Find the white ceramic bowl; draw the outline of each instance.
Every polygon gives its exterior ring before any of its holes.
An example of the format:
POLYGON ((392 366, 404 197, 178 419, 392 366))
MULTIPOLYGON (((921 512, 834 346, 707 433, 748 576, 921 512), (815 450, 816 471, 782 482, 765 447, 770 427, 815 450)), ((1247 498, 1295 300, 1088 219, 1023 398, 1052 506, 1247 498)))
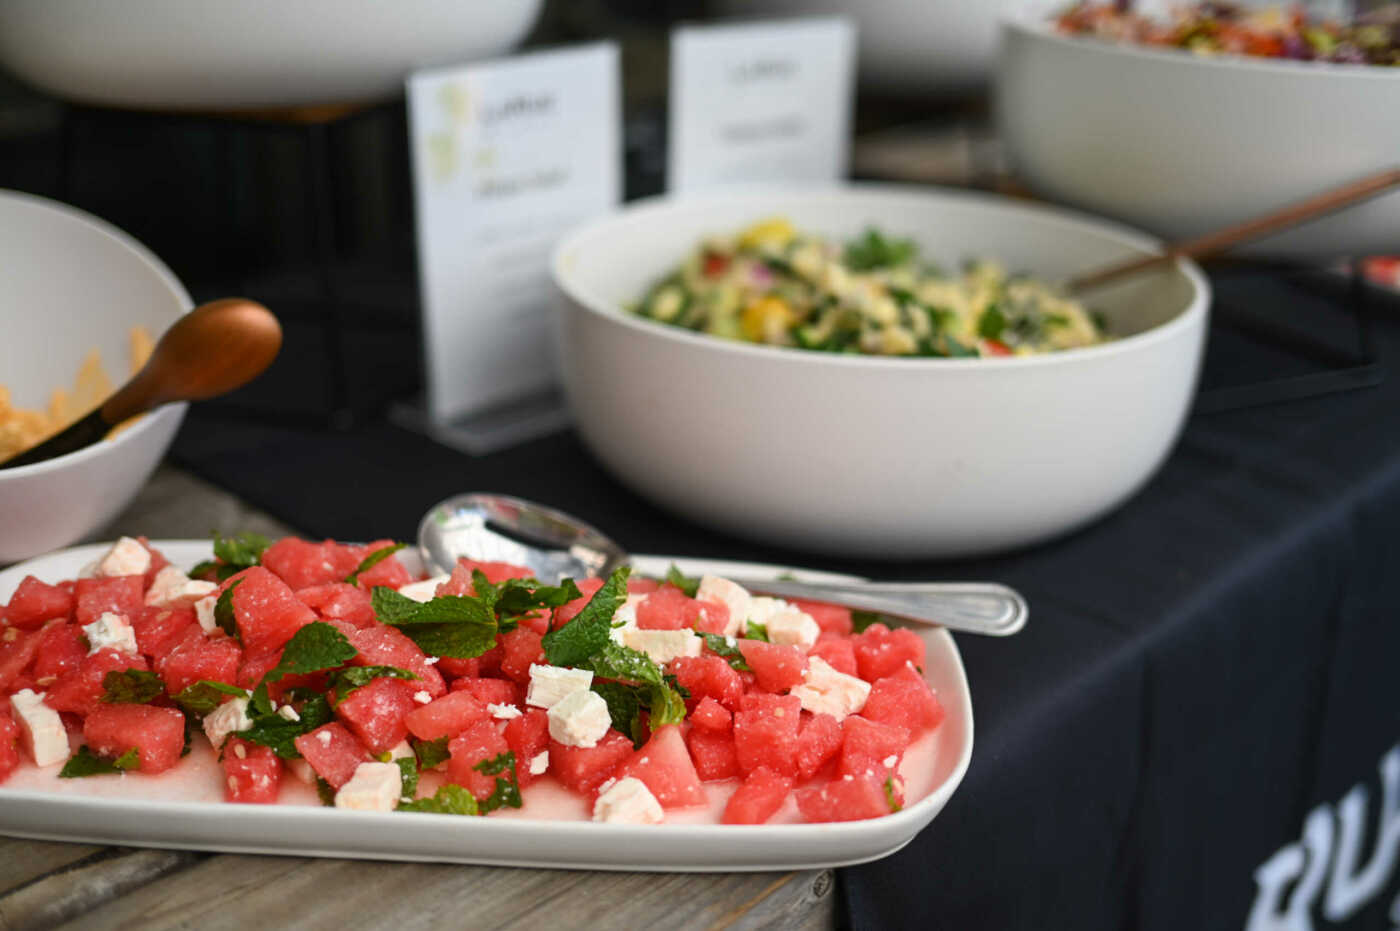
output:
MULTIPOLYGON (((1045 198, 1120 219, 1171 239, 1201 234, 1397 165, 1400 153, 1400 69, 1229 57, 1206 58, 1175 49, 1153 49, 1057 35, 1044 17, 1029 12, 1004 22, 998 110, 1001 134, 1014 174, 1045 198)), ((1393 252, 1400 244, 1400 193, 1396 192, 1259 242, 1251 253, 1320 260, 1342 256, 1393 252)))
POLYGON ((913 236, 926 255, 952 263, 971 256, 999 257, 1010 267, 1054 279, 1122 257, 1153 252, 1155 241, 1110 223, 991 196, 882 186, 837 189, 721 195, 640 203, 570 234, 556 250, 552 271, 561 294, 561 373, 577 424, 588 446, 606 466, 641 494, 690 518, 750 538, 816 551, 870 557, 957 556, 1000 550, 1051 537, 1103 515, 1133 493, 1161 463, 1179 431, 1194 389, 1209 301, 1209 284, 1192 263, 1103 290, 1093 301, 1123 338, 1109 345, 1028 359, 905 359, 838 355, 726 341, 638 318, 622 310, 709 233, 731 231, 765 216, 784 215, 801 227, 845 239, 874 223, 890 234, 913 236))
MULTIPOLYGON (((0 294, 0 381, 10 389, 13 403, 22 408, 46 408, 52 389, 72 384, 85 355, 96 347, 110 376, 118 385, 128 377, 130 329, 141 324, 156 338, 190 306, 190 298, 166 266, 130 236, 87 213, 41 198, 0 190, 0 251, 4 264, 4 284, 0 294)), ((127 505, 162 457, 184 416, 185 404, 159 408, 113 438, 53 460, 0 471, 0 565, 62 547, 101 527, 127 505)))
POLYGON ((5 0, 0 5, 0 62, 29 82, 59 96, 91 103, 143 108, 214 109, 298 106, 383 99, 400 92, 407 72, 418 67, 461 63, 505 52, 522 40, 537 16, 543 0, 315 0, 5 0))
POLYGON ((718 0, 717 11, 729 16, 783 17, 819 14, 849 15, 857 25, 859 74, 862 85, 886 93, 940 97, 979 91, 989 82, 996 62, 998 16, 1009 0, 718 0))

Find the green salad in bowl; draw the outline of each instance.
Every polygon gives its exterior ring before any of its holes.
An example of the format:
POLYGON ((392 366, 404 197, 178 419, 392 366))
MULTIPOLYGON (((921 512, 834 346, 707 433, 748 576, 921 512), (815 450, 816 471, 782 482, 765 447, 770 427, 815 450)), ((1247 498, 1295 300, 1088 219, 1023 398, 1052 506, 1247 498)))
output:
POLYGON ((891 356, 954 357, 1032 355, 1099 344, 1109 339, 1101 320, 1080 303, 1057 292, 1049 283, 1023 275, 1009 275, 997 262, 972 260, 954 275, 922 259, 913 241, 890 237, 873 227, 845 245, 798 229, 785 219, 772 217, 731 236, 708 236, 669 274, 655 284, 631 310, 652 320, 730 339, 811 350, 891 356))

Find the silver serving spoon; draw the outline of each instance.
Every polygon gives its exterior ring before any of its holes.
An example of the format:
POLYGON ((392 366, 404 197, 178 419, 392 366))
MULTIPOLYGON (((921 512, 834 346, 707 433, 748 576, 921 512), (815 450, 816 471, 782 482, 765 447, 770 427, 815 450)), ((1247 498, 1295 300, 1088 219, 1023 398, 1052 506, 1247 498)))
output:
MULTIPOLYGON (((493 494, 475 493, 455 496, 432 507, 419 525, 418 543, 424 559, 432 571, 447 572, 464 556, 481 561, 503 561, 530 568, 539 580, 555 585, 563 577, 605 576, 630 561, 626 551, 600 531, 566 513, 514 497, 493 494)), ((1020 631, 1029 613, 1024 599, 1011 588, 996 583, 837 583, 747 578, 733 579, 754 593, 783 597, 799 597, 893 616, 906 621, 1001 637, 1020 631)))

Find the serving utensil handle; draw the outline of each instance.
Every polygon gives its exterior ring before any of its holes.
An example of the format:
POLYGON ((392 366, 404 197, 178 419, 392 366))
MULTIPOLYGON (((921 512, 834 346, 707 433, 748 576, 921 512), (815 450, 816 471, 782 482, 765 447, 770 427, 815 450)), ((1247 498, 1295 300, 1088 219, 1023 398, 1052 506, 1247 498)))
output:
POLYGON ((882 583, 878 582, 828 583, 735 579, 751 592, 787 598, 808 598, 859 610, 885 614, 918 624, 944 626, 950 629, 995 636, 1007 636, 1021 630, 1028 618, 1028 607, 1023 597, 1012 588, 995 583, 882 583))

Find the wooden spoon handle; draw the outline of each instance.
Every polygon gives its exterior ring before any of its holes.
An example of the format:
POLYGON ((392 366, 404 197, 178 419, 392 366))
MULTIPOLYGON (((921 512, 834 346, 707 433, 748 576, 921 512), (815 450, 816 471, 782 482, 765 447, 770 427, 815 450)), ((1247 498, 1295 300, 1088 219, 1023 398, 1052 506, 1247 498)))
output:
POLYGON ((1262 216, 1192 239, 1170 244, 1164 254, 1136 258, 1070 279, 1064 286, 1069 293, 1085 290, 1120 278, 1174 262, 1179 257, 1202 258, 1213 256, 1235 246, 1343 208, 1378 195, 1400 183, 1400 168, 1394 168, 1336 188, 1262 216))
POLYGON ((245 299, 231 298, 207 303, 191 311, 163 334, 146 366, 101 406, 101 418, 111 426, 166 402, 204 400, 237 389, 263 372, 274 360, 281 346, 281 329, 275 317, 264 306, 245 299))

